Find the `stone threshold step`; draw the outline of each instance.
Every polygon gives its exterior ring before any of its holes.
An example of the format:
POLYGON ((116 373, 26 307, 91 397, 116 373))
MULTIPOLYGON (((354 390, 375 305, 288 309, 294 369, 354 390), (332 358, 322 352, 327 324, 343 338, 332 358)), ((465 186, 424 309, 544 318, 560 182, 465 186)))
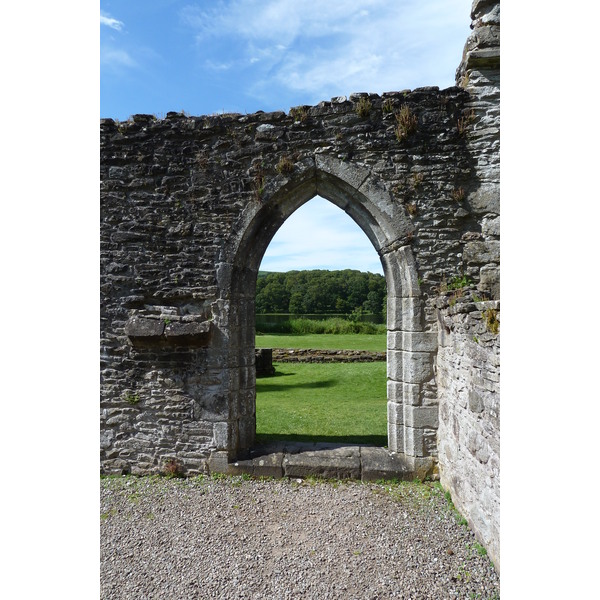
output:
POLYGON ((417 464, 404 456, 393 453, 382 447, 322 442, 275 442, 254 447, 247 459, 234 461, 227 464, 226 474, 235 475, 248 474, 256 477, 295 478, 356 479, 365 482, 394 479, 405 480, 423 479, 430 474, 434 462, 430 459, 417 459, 417 464))

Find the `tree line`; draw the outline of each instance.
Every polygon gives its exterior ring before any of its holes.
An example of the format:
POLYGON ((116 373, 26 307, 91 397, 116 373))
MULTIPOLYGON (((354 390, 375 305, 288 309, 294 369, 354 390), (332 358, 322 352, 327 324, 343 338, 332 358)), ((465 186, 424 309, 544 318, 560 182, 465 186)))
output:
POLYGON ((358 313, 385 314, 386 300, 386 284, 383 275, 347 269, 345 270, 313 270, 291 271, 282 273, 274 272, 259 272, 256 293, 256 312, 260 314, 272 313, 309 314, 321 313, 326 314, 354 314, 358 313))

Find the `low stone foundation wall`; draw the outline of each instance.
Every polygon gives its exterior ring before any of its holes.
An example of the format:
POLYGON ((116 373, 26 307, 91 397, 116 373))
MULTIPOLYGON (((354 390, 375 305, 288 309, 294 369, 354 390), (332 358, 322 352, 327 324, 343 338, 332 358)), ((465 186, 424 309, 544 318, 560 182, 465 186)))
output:
POLYGON ((274 362, 365 362, 386 361, 386 352, 374 352, 358 350, 325 350, 303 349, 276 349, 273 349, 272 357, 274 362))

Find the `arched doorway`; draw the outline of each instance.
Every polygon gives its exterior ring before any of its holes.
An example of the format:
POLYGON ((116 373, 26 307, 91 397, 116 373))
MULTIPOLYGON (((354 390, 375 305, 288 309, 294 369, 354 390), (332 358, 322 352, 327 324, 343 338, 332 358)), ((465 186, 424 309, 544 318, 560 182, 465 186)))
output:
POLYGON ((369 170, 322 154, 316 154, 314 158, 298 163, 291 175, 278 177, 266 184, 260 197, 246 207, 222 255, 218 270, 218 282, 223 302, 229 303, 228 365, 231 377, 229 437, 229 452, 231 457, 253 446, 255 433, 254 314, 256 280, 263 255, 276 232, 286 219, 301 205, 318 195, 328 200, 346 212, 364 231, 380 257, 387 284, 388 311, 387 318, 388 341, 387 348, 387 409, 388 447, 390 451, 418 459, 435 454, 435 431, 437 427, 437 406, 428 405, 424 400, 427 389, 434 385, 433 364, 437 343, 436 332, 424 331, 422 304, 416 265, 410 246, 413 236, 413 226, 404 208, 369 170))

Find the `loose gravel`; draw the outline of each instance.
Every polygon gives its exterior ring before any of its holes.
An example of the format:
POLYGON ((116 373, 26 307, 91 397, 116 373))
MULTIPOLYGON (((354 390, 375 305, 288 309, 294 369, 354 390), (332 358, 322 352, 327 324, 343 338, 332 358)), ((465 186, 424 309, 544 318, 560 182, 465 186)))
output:
POLYGON ((115 599, 333 599, 499 599, 499 576, 470 531, 458 518, 437 484, 340 482, 305 480, 250 479, 243 477, 201 477, 190 479, 125 476, 101 479, 101 599, 115 599))

